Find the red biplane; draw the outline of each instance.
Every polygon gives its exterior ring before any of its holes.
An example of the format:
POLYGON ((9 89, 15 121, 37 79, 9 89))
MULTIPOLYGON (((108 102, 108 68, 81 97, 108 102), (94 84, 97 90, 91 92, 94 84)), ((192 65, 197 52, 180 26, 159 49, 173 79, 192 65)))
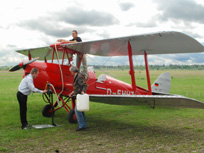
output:
MULTIPOLYGON (((130 69, 129 73, 131 77, 132 84, 128 84, 102 73, 97 79, 94 71, 88 70, 88 89, 87 91, 92 101, 113 104, 136 105, 148 104, 153 107, 156 105, 163 106, 169 106, 193 108, 204 108, 204 103, 193 99, 178 95, 169 94, 171 83, 171 76, 169 72, 162 74, 151 86, 147 55, 164 54, 189 53, 204 52, 204 46, 194 39, 182 33, 176 32, 160 32, 149 34, 132 36, 102 40, 74 43, 59 43, 53 44, 47 47, 29 49, 19 50, 17 52, 22 54, 28 56, 29 60, 28 62, 23 62, 11 68, 10 71, 14 71, 23 68, 24 70, 24 76, 28 74, 33 67, 39 68, 39 76, 33 81, 36 87, 43 90, 48 82, 52 84, 52 91, 57 94, 59 100, 54 103, 54 112, 63 107, 68 113, 68 118, 69 122, 76 122, 76 118, 74 116, 75 100, 68 97, 69 94, 73 89, 72 85, 73 77, 68 69, 72 66, 72 54, 89 54, 103 56, 129 56, 129 61, 130 69), (145 89, 136 85, 135 75, 132 55, 144 55, 148 89, 145 89), (45 62, 35 61, 37 60, 41 60, 45 62), (56 59, 58 63, 53 63, 56 59)), ((49 104, 44 107, 42 112, 43 116, 50 117, 52 108, 49 97, 44 93, 43 97, 49 104)), ((83 55, 80 61, 81 62, 83 55)))

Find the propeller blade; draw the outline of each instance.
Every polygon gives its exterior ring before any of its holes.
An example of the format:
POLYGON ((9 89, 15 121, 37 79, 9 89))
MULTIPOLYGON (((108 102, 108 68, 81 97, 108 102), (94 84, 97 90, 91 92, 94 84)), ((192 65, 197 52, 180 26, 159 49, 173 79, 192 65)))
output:
POLYGON ((35 58, 29 61, 24 63, 22 67, 25 69, 26 65, 30 64, 34 62, 40 58, 38 57, 35 58))
POLYGON ((19 63, 19 64, 14 66, 10 69, 8 70, 11 72, 16 71, 22 68, 23 64, 23 62, 19 63))
POLYGON ((19 63, 19 64, 14 66, 10 69, 8 70, 11 72, 16 71, 22 68, 24 68, 25 70, 26 65, 27 65, 34 62, 35 61, 39 59, 39 57, 38 57, 36 58, 35 58, 29 61, 24 63, 24 62, 19 63))

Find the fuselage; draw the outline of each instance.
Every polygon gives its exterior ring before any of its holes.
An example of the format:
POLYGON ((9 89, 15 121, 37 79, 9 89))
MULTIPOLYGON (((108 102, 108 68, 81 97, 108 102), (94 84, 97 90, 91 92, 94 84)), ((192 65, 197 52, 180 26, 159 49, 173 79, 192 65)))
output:
MULTIPOLYGON (((38 77, 34 80, 34 84, 37 88, 42 90, 46 88, 46 84, 49 82, 50 83, 54 86, 57 93, 63 92, 61 94, 65 96, 70 94, 69 93, 73 91, 73 86, 72 86, 74 78, 74 77, 70 72, 69 70, 70 66, 66 65, 60 65, 61 67, 62 72, 63 76, 63 79, 62 79, 59 65, 54 63, 36 62, 32 62, 34 63, 28 64, 24 70, 24 76, 28 74, 33 67, 37 68, 39 69, 39 73, 38 77), (62 91, 62 83, 64 83, 64 88, 62 91)), ((87 92, 88 94, 117 95, 135 95, 133 94, 140 95, 149 95, 148 91, 140 87, 136 86, 136 91, 134 91, 131 85, 111 77, 103 74, 98 77, 98 80, 96 77, 95 73, 92 71, 88 71, 89 76, 87 81, 88 87, 87 92)))

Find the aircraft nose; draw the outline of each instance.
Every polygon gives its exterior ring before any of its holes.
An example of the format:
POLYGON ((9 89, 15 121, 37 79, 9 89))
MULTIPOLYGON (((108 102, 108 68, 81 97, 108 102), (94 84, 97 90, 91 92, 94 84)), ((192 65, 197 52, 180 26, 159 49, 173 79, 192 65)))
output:
POLYGON ((18 70, 22 68, 25 68, 26 66, 27 65, 34 62, 40 58, 38 57, 36 58, 35 58, 29 61, 24 63, 25 62, 18 63, 20 64, 13 66, 10 70, 9 68, 9 72, 13 72, 18 70))

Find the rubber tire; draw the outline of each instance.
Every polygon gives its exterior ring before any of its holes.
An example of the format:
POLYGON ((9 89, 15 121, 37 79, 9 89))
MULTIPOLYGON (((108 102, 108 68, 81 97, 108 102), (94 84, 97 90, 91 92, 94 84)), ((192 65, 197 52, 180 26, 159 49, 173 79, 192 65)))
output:
MULTIPOLYGON (((52 108, 51 105, 45 105, 43 109, 42 110, 42 115, 45 117, 52 117, 52 113, 50 112, 52 108)), ((53 116, 54 114, 56 112, 53 112, 53 116)))
POLYGON ((77 119, 75 118, 74 117, 75 113, 75 109, 71 109, 73 110, 69 111, 68 115, 68 119, 69 123, 77 123, 77 119))

